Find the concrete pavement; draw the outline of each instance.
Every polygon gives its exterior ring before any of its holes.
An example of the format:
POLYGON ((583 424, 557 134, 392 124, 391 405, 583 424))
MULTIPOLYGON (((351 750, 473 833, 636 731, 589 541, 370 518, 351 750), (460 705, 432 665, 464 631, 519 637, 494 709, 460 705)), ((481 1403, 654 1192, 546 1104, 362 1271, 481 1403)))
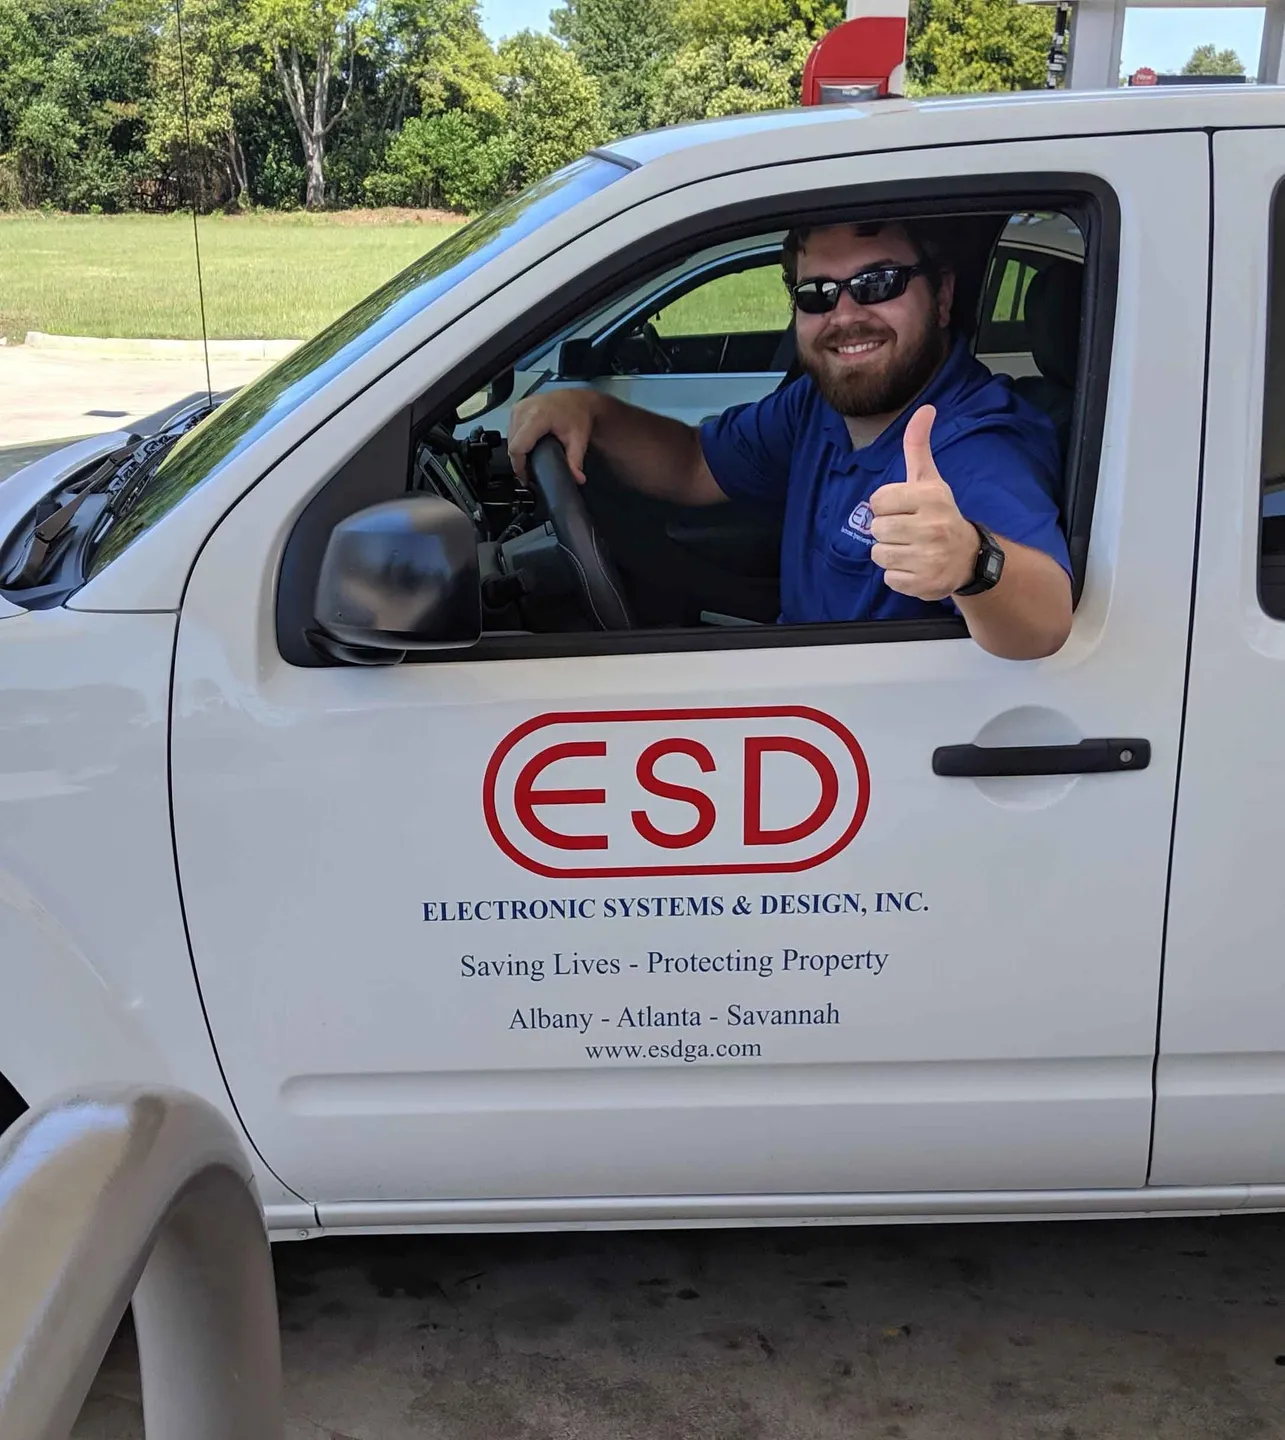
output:
MULTIPOLYGON (((1260 1216, 1201 1220, 503 1236, 335 1239, 280 1246, 276 1254, 286 1370, 287 1440, 1213 1440, 1285 1437, 1285 1218, 1260 1216)), ((136 1360, 127 1334, 112 1348, 73 1440, 135 1440, 142 1435, 136 1360)))
MULTIPOLYGON (((137 358, 11 345, 0 347, 0 450, 103 432, 124 427, 207 387, 205 361, 190 356, 137 358)), ((253 380, 275 361, 269 358, 231 359, 213 358, 210 377, 215 391, 238 387, 253 380)))

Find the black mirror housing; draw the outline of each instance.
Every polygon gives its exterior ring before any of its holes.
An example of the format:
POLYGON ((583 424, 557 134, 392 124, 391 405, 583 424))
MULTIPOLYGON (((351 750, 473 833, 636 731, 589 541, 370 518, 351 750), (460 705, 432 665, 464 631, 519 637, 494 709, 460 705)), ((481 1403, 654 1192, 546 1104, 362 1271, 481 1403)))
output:
POLYGON ((588 381, 600 377, 602 370, 599 354, 593 341, 588 339, 571 339, 563 342, 559 350, 558 379, 588 381))
POLYGON ((413 495, 365 508, 337 523, 330 537, 321 566, 315 598, 313 643, 331 657, 353 663, 395 663, 409 653, 471 646, 481 638, 482 620, 477 538, 471 519, 450 502, 435 496, 413 495))

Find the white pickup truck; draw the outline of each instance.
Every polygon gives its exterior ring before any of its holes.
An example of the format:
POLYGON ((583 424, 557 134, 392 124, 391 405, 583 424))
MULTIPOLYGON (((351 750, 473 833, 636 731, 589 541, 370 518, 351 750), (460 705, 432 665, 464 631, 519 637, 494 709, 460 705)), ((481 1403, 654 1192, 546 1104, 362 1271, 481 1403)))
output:
POLYGON ((118 434, 63 449, 0 485, 0 1055, 7 1113, 97 1081, 167 1082, 209 1098, 240 1127, 273 1233, 1196 1212, 1285 1206, 1285 514, 1285 92, 1232 87, 867 104, 737 118, 630 139, 588 157, 461 231, 213 413, 182 413, 151 438, 118 434), (951 619, 813 626, 775 624, 779 516, 732 504, 690 514, 640 498, 599 466, 580 491, 553 445, 521 485, 505 461, 506 406, 536 387, 591 384, 689 420, 762 395, 791 375, 793 342, 776 245, 793 223, 928 215, 955 217, 958 325, 986 360, 1052 416, 1066 444, 1061 509, 1075 571, 1075 627, 1058 655, 1026 664, 991 658, 951 619))

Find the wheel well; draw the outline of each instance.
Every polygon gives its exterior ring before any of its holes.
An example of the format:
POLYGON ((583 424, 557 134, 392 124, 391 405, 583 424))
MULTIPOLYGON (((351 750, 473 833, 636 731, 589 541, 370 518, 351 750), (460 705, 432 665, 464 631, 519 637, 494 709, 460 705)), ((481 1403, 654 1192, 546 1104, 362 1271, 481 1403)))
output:
POLYGON ((0 1132, 4 1131, 22 1115, 27 1108, 26 1103, 18 1092, 0 1072, 0 1132))

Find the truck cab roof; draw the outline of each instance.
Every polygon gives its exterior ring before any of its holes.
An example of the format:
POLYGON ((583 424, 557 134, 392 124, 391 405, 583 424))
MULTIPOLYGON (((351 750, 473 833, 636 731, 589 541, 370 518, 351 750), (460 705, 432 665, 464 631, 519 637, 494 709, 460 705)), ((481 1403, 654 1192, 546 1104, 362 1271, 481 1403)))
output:
POLYGON ((843 153, 1013 139, 1200 128, 1237 128, 1279 124, 1285 111, 1285 86, 1252 85, 1220 87, 1196 86, 1128 87, 1105 91, 1038 91, 988 95, 946 96, 914 100, 896 97, 872 101, 736 115, 648 132, 617 141, 598 152, 632 167, 665 163, 681 164, 682 157, 702 155, 701 173, 710 174, 710 149, 725 147, 744 161, 744 146, 752 143, 758 163, 819 156, 832 136, 834 153, 843 153))

